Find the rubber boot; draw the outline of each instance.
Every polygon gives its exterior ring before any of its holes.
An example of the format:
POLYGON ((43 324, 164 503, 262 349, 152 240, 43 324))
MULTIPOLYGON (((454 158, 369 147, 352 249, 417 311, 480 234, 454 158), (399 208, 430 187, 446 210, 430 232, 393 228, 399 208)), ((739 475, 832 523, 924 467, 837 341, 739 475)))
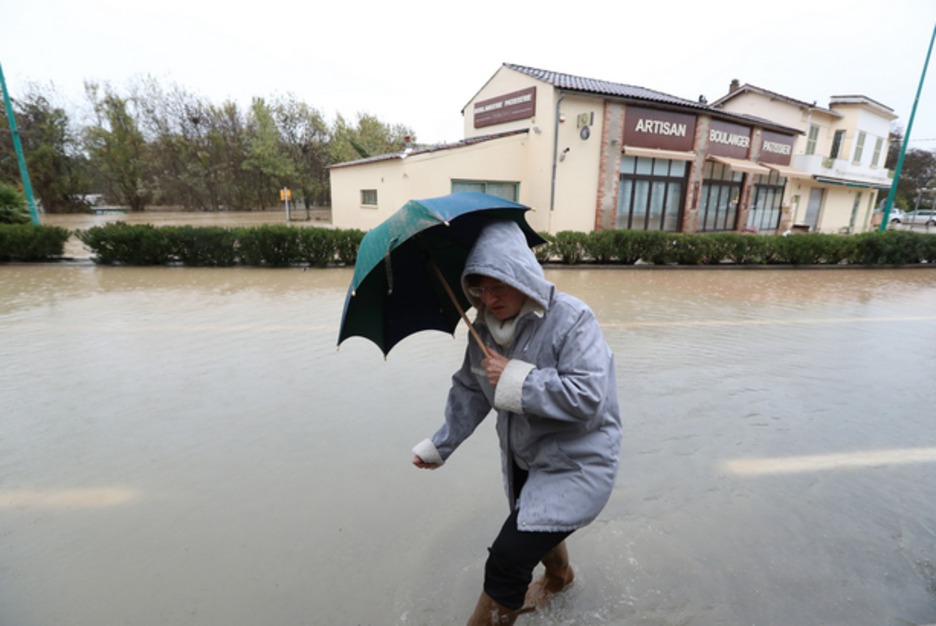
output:
POLYGON ((524 606, 539 607, 546 603, 551 596, 562 591, 574 581, 574 573, 569 563, 568 551, 564 540, 540 559, 545 567, 545 572, 543 576, 531 583, 526 594, 524 606))
POLYGON ((533 611, 534 608, 525 606, 517 610, 513 610, 500 604, 492 598, 486 592, 482 592, 473 613, 468 621, 467 626, 485 626, 498 625, 509 626, 513 625, 519 615, 533 611))

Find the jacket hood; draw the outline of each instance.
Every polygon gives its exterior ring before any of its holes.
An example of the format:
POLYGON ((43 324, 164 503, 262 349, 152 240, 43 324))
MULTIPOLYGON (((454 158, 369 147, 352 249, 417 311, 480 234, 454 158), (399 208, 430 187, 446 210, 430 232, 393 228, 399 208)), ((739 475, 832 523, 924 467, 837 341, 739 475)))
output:
POLYGON ((552 283, 545 279, 542 267, 529 247, 524 234, 518 224, 512 221, 496 221, 484 226, 469 255, 462 276, 462 287, 470 302, 479 311, 483 309, 482 303, 468 294, 465 278, 469 275, 476 274, 496 279, 521 291, 544 310, 548 310, 554 287, 552 283))

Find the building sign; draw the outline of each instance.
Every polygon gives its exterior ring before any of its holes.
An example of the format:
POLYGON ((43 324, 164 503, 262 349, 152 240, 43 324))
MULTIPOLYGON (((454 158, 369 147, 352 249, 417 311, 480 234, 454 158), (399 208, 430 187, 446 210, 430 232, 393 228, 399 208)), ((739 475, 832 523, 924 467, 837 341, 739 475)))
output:
POLYGON ((626 111, 624 125, 624 145, 645 148, 684 151, 692 151, 694 146, 696 119, 694 115, 632 106, 628 106, 626 111))
POLYGON ((743 159, 748 157, 751 141, 752 128, 719 120, 712 120, 709 132, 707 153, 711 155, 743 159))
POLYGON ((480 128, 532 117, 535 115, 536 87, 534 86, 522 90, 513 92, 479 102, 474 103, 474 128, 480 128))
POLYGON ((762 133, 762 138, 760 154, 758 160, 763 163, 767 163, 779 165, 790 165, 792 156, 795 137, 764 130, 762 133))

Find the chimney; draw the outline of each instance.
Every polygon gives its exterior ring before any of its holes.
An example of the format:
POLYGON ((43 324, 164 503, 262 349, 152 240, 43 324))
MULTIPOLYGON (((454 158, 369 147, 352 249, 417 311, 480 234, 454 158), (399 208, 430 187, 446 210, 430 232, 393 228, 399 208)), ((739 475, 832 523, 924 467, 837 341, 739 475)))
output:
POLYGON ((412 143, 411 136, 407 134, 404 138, 405 145, 404 152, 408 153, 412 151, 412 143))
POLYGON ((729 88, 729 93, 733 93, 739 89, 740 89, 740 84, 739 80, 735 78, 731 80, 729 88))

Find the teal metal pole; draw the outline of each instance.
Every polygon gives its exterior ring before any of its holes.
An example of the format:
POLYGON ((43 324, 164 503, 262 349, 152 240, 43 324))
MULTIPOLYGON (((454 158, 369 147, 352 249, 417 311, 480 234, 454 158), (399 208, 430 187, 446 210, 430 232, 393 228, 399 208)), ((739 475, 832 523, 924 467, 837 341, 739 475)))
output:
POLYGON ((32 222, 35 225, 40 225, 40 220, 26 164, 11 102, 8 93, 2 69, 2 64, 0 64, 0 90, 2 90, 6 112, 12 136, 15 151, 32 222))
POLYGON ((936 24, 934 28, 919 84, 914 101, 903 142, 896 167, 894 173, 892 183, 884 209, 881 223, 879 227, 879 231, 884 231, 887 227, 901 172, 905 156, 918 103, 923 86, 933 46, 934 40, 936 40, 936 24))

